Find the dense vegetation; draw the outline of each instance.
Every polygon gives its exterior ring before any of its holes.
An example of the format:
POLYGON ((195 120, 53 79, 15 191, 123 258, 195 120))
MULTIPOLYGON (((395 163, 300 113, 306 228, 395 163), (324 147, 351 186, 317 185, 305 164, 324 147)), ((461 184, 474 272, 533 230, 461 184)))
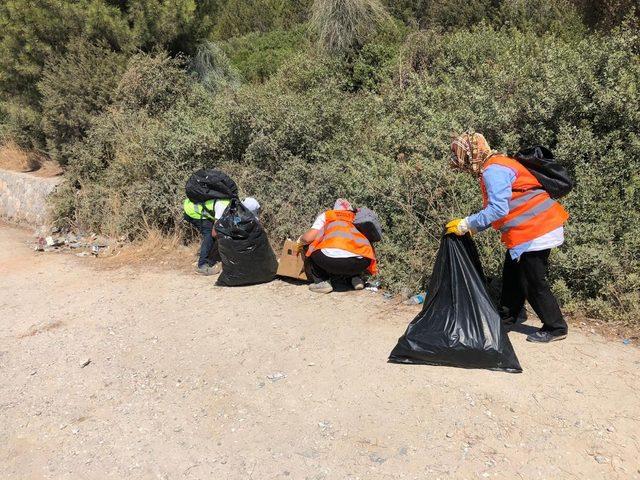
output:
MULTIPOLYGON (((563 201, 572 215, 565 246, 554 253, 553 286, 566 309, 604 320, 636 321, 640 312, 640 75, 638 23, 630 1, 429 0, 186 0, 44 0, 30 1, 8 0, 0 5, 0 136, 49 155, 65 165, 68 181, 56 197, 55 213, 58 223, 136 238, 151 224, 167 232, 181 229, 181 196, 189 173, 202 165, 221 167, 236 177, 244 193, 258 197, 265 208, 264 219, 274 243, 299 234, 339 195, 376 209, 386 225, 386 237, 379 248, 383 281, 393 289, 418 288, 431 267, 444 221, 470 213, 480 206, 479 188, 472 178, 451 172, 447 162, 450 133, 470 128, 484 132, 494 148, 509 152, 536 142, 551 147, 576 178, 578 188, 563 201)), ((496 233, 477 236, 488 271, 499 272, 502 253, 496 233)))

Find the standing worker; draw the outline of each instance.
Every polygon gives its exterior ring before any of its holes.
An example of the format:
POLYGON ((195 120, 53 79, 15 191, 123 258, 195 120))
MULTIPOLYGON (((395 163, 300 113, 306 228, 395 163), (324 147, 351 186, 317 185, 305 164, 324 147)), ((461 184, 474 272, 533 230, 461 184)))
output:
MULTIPOLYGON (((214 199, 199 203, 195 203, 187 198, 183 201, 184 215, 184 219, 194 226, 200 233, 202 238, 200 247, 198 263, 196 269, 197 273, 204 275, 215 275, 221 272, 220 256, 218 248, 214 226, 215 221, 221 218, 226 209, 230 203, 230 199, 214 199)), ((242 203, 249 210, 258 218, 260 208, 260 204, 254 197, 247 197, 242 203)))
POLYGON ((527 299, 543 324, 542 328, 527 337, 527 341, 545 343, 566 338, 568 329, 556 299, 552 293, 547 279, 550 249, 561 245, 564 241, 563 226, 569 216, 565 209, 549 196, 535 176, 515 159, 491 150, 484 136, 478 133, 466 132, 454 140, 451 145, 451 160, 454 168, 470 173, 479 179, 483 197, 484 208, 477 213, 464 218, 452 220, 446 226, 446 233, 459 235, 481 231, 491 226, 500 231, 502 241, 508 249, 505 256, 503 271, 500 313, 506 325, 514 325, 527 299))
POLYGON ((334 208, 318 215, 310 230, 301 236, 296 243, 296 251, 301 252, 304 246, 308 245, 305 265, 308 277, 313 283, 308 287, 312 291, 318 293, 329 293, 333 291, 332 278, 348 278, 355 290, 361 290, 365 287, 362 276, 366 271, 372 274, 377 274, 377 265, 374 249, 369 241, 354 225, 355 214, 349 202, 343 199, 337 199, 334 208))

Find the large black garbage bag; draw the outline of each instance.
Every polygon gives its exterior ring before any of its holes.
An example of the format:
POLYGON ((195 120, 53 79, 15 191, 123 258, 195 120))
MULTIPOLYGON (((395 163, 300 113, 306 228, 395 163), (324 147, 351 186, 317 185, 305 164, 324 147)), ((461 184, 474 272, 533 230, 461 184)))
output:
POLYGON ((187 196, 192 202, 199 203, 214 199, 226 199, 233 198, 238 196, 238 189, 235 181, 222 171, 214 169, 200 169, 192 174, 188 180, 185 187, 185 192, 187 196))
POLYGON ((250 211, 237 199, 232 199, 229 205, 222 216, 215 224, 219 250, 222 261, 222 272, 215 284, 225 286, 238 286, 268 282, 274 279, 278 265, 277 259, 270 245, 266 232, 254 214, 250 211))
POLYGON ((483 368, 513 372, 522 372, 521 367, 507 335, 501 323, 500 317, 485 288, 485 280, 476 248, 470 236, 445 235, 442 239, 422 311, 410 324, 389 357, 389 362, 420 364, 443 365, 470 368, 483 368))

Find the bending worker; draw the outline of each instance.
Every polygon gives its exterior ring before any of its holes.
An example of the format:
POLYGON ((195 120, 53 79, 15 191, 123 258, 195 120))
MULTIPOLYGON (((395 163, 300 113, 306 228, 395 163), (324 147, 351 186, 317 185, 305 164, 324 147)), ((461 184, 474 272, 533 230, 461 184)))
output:
MULTIPOLYGON (((194 226, 200 233, 202 238, 199 252, 199 256, 196 270, 198 274, 207 275, 214 275, 220 273, 221 269, 221 259, 218 248, 214 226, 215 221, 221 218, 224 212, 230 203, 230 199, 214 199, 201 203, 195 203, 186 198, 183 203, 184 213, 184 219, 194 226)), ((257 217, 260 209, 260 205, 256 199, 248 196, 242 203, 248 209, 257 217)))
POLYGON ((364 282, 361 276, 366 272, 376 275, 377 271, 375 252, 370 242, 353 224, 355 214, 349 202, 343 199, 337 199, 334 208, 318 215, 310 230, 299 238, 296 246, 299 253, 305 245, 309 245, 306 254, 305 267, 309 278, 313 283, 308 287, 311 291, 319 293, 329 293, 334 290, 331 281, 335 278, 345 278, 349 279, 354 289, 359 290, 364 289, 364 282))
POLYGON ((563 207, 549 196, 537 179, 517 160, 491 150, 483 135, 467 131, 451 143, 451 158, 454 168, 470 173, 479 179, 485 207, 479 212, 462 219, 451 220, 446 226, 446 233, 462 235, 468 232, 476 233, 492 226, 501 232, 501 239, 508 249, 504 259, 500 312, 505 325, 514 325, 527 299, 543 324, 542 328, 527 337, 528 341, 545 343, 566 338, 568 329, 556 299, 551 291, 547 278, 550 249, 561 245, 564 241, 563 225, 569 216, 563 207))

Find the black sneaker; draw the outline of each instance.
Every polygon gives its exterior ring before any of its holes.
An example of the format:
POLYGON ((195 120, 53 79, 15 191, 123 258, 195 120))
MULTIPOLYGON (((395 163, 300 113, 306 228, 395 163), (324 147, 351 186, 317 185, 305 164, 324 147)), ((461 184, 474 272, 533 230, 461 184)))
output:
POLYGON ((530 342, 543 343, 547 343, 562 340, 568 337, 566 333, 562 334, 554 334, 547 331, 540 330, 530 335, 525 339, 530 342))

